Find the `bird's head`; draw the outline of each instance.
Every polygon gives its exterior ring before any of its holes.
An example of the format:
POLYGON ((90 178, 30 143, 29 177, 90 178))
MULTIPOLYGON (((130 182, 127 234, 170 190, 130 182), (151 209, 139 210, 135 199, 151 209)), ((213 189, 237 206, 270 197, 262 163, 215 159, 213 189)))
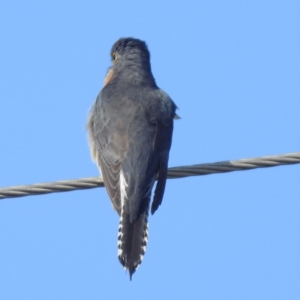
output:
POLYGON ((130 80, 135 82, 139 82, 145 80, 149 81, 154 81, 151 71, 150 58, 150 53, 147 46, 145 42, 138 39, 132 38, 122 38, 116 41, 112 47, 110 55, 111 55, 112 65, 109 69, 107 75, 105 79, 105 85, 109 83, 112 79, 117 77, 130 80))
POLYGON ((139 63, 141 62, 146 63, 150 63, 150 55, 149 51, 145 42, 138 39, 132 38, 122 38, 115 42, 116 43, 112 46, 111 53, 111 58, 114 64, 115 63, 128 61, 126 62, 132 62, 139 63))

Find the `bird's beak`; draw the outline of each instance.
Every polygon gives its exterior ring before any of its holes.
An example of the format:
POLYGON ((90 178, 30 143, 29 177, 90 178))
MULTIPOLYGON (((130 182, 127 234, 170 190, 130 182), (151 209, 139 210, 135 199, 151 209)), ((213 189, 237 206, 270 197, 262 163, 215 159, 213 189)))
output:
POLYGON ((104 80, 104 86, 106 86, 111 80, 113 76, 113 72, 112 68, 109 68, 109 69, 106 76, 104 80))

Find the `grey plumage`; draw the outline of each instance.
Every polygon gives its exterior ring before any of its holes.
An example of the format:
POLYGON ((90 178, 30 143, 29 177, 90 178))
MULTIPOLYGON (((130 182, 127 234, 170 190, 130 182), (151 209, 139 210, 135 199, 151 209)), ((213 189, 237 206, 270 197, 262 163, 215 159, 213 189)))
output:
POLYGON ((173 120, 175 116, 176 106, 167 94, 157 87, 156 83, 151 71, 150 54, 145 43, 137 39, 129 38, 124 38, 119 40, 112 46, 111 55, 114 62, 107 75, 104 86, 92 108, 88 122, 89 140, 92 156, 100 169, 109 195, 114 207, 120 216, 120 220, 118 240, 118 256, 122 265, 129 270, 130 278, 142 260, 145 251, 148 238, 147 226, 147 220, 152 187, 157 178, 157 183, 151 209, 152 214, 156 211, 162 201, 166 183, 169 151, 171 146, 173 126, 173 120))

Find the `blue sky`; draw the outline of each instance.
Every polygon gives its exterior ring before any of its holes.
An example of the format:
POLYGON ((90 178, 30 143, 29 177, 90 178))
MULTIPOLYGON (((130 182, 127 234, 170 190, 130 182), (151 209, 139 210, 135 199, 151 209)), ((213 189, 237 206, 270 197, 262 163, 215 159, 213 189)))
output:
MULTIPOLYGON (((168 93, 180 108, 178 114, 183 118, 176 122, 169 166, 175 166, 286 153, 300 151, 299 129, 300 109, 300 44, 299 1, 117 1, 29 1, 3 1, 0 6, 1 59, 0 78, 1 86, 0 105, 0 183, 2 187, 95 176, 99 173, 90 158, 85 127, 89 110, 102 86, 106 71, 110 64, 109 50, 117 38, 131 36, 145 40, 151 52, 152 69, 158 85, 168 93)), ((300 204, 299 165, 173 180, 169 180, 162 207, 150 219, 149 243, 144 260, 131 282, 117 259, 117 235, 118 219, 103 188, 81 191, 3 200, 0 205, 0 299, 10 299, 161 299, 300 299, 300 204)))

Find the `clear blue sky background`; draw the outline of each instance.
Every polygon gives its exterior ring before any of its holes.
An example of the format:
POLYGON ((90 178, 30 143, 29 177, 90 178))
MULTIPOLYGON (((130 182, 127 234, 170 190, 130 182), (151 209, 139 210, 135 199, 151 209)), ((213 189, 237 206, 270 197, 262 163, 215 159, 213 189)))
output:
MULTIPOLYGON (((85 128, 88 112, 103 84, 103 80, 110 61, 109 53, 112 45, 118 38, 131 36, 146 40, 151 52, 153 72, 159 86, 169 93, 180 109, 181 120, 176 122, 169 166, 175 166, 286 153, 300 151, 300 20, 300 2, 295 1, 115 1, 2 1, 0 7, 0 136, 0 183, 1 187, 94 176, 100 174, 90 158, 85 128)), ((134 275, 132 283, 117 260, 117 235, 118 219, 103 188, 6 200, 0 201, 0 299, 46 299, 281 299, 300 299, 300 165, 173 180, 169 180, 162 207, 150 219, 149 245, 142 265, 134 275)))

